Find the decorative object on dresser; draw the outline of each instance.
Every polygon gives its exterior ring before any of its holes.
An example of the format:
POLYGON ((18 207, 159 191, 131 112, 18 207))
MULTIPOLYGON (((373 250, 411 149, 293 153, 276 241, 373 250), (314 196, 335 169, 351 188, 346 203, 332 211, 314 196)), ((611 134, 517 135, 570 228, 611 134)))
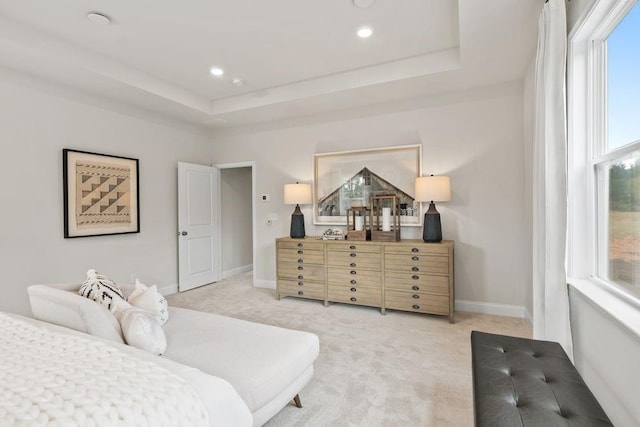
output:
POLYGON ((371 241, 400 241, 400 219, 398 202, 398 198, 394 195, 384 194, 386 195, 379 195, 371 196, 370 208, 371 241))
POLYGON ((297 206, 291 216, 291 220, 290 237, 295 238, 304 238, 305 236, 304 216, 300 209, 300 204, 308 204, 312 202, 311 189, 310 184, 301 184, 297 181, 296 184, 286 184, 284 188, 284 204, 294 204, 297 206))
POLYGON ((139 196, 138 159, 107 155, 68 149, 63 149, 64 238, 68 238, 131 233, 138 233, 140 229, 139 196))
POLYGON ((436 209, 434 202, 442 202, 451 200, 450 179, 448 176, 437 176, 431 175, 416 178, 415 185, 415 196, 417 201, 422 202, 430 202, 428 210, 424 215, 423 234, 423 238, 424 242, 440 242, 442 239, 442 234, 440 214, 436 209))
POLYGON ((396 242, 370 241, 358 241, 350 242, 330 240, 317 240, 308 236, 303 240, 282 237, 276 240, 277 262, 277 298, 290 296, 322 300, 326 306, 330 302, 379 307, 383 314, 389 309, 448 316, 452 324, 454 320, 454 245, 452 241, 442 241, 438 243, 425 243, 420 240, 403 240, 396 242))
POLYGON ((367 208, 362 206, 353 206, 347 210, 347 240, 367 240, 367 235, 369 232, 367 225, 367 217, 368 215, 367 208))

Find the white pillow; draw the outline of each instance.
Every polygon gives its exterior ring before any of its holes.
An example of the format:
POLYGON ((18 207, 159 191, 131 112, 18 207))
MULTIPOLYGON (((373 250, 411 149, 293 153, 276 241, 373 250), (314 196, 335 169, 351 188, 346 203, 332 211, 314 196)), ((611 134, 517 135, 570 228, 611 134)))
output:
POLYGON ((104 305, 109 309, 111 309, 112 302, 116 299, 124 299, 124 296, 122 292, 116 284, 105 276, 98 273, 95 270, 91 269, 87 271, 87 279, 84 281, 79 290, 79 294, 85 297, 104 305))
POLYGON ((127 300, 131 304, 136 307, 140 308, 158 319, 163 326, 167 322, 169 315, 167 299, 158 291, 156 285, 149 287, 143 284, 136 278, 135 288, 127 300))
POLYGON ((122 299, 113 302, 111 311, 114 315, 120 324, 126 343, 132 346, 157 355, 161 355, 166 351, 167 343, 166 337, 159 320, 142 309, 133 306, 122 299))

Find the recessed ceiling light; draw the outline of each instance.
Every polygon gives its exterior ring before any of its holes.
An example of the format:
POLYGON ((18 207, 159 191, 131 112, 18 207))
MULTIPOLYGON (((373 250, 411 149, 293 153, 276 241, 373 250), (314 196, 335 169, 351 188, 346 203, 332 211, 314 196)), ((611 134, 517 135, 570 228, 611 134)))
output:
POLYGON ((245 83, 242 79, 238 78, 233 78, 232 83, 233 84, 236 86, 240 87, 245 85, 245 83))
POLYGON ((101 13, 97 12, 92 12, 87 14, 87 18, 92 22, 97 24, 106 25, 110 24, 111 23, 111 19, 107 16, 101 13))
POLYGON ((358 29, 357 32, 358 37, 363 38, 367 38, 371 37, 373 33, 373 29, 371 27, 367 26, 363 26, 358 29))
POLYGON ((211 67, 210 71, 213 76, 219 77, 223 75, 224 74, 224 70, 222 68, 214 66, 215 67, 211 67))

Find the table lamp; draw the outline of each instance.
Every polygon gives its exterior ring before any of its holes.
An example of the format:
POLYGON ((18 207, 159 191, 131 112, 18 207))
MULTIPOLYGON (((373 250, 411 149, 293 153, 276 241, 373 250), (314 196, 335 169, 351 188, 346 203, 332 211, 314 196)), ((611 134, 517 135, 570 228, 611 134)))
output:
POLYGON ((296 206, 294 211, 291 216, 290 238, 304 238, 305 236, 304 216, 300 209, 300 204, 308 204, 312 202, 311 184, 301 184, 297 182, 294 184, 286 184, 284 187, 284 204, 295 204, 296 206))
POLYGON ((440 214, 436 209, 434 202, 442 202, 451 200, 450 179, 448 176, 431 176, 416 177, 415 186, 415 200, 419 202, 430 202, 428 210, 424 215, 423 234, 423 242, 440 242, 442 239, 442 235, 440 214))

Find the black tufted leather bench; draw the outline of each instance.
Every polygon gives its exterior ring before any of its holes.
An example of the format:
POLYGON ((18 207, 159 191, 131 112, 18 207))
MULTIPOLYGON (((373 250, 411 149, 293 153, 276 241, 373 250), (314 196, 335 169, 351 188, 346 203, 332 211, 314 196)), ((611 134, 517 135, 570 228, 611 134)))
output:
POLYGON ((471 334, 475 427, 504 427, 519 426, 534 427, 576 426, 584 427, 613 425, 562 348, 558 343, 505 336, 473 331, 471 334))

